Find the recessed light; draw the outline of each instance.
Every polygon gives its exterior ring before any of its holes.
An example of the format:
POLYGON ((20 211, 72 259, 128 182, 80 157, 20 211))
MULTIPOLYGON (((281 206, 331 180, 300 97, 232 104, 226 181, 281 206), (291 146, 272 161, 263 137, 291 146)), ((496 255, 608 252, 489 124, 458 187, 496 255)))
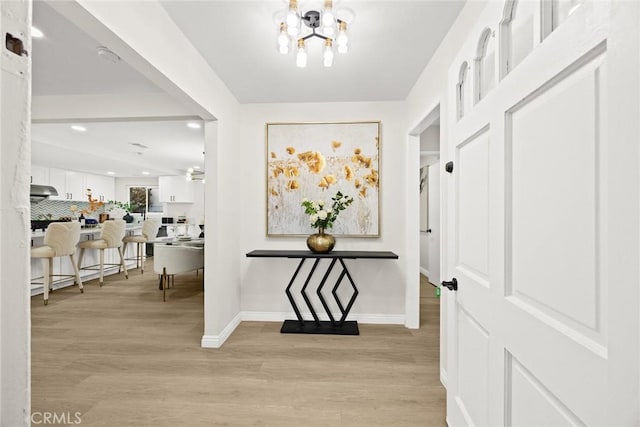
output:
POLYGON ((72 124, 71 129, 78 132, 83 132, 87 131, 87 128, 83 126, 79 125, 73 125, 72 124))
POLYGON ((195 122, 188 122, 186 126, 192 129, 200 129, 201 127, 201 125, 199 123, 195 122))
POLYGON ((111 171, 108 171, 107 174, 110 175, 115 175, 115 172, 111 171))
POLYGON ((35 27, 32 26, 31 29, 31 34, 32 38, 42 38, 44 37, 44 33, 39 29, 35 27))
POLYGON ((142 174, 144 175, 148 175, 151 173, 147 171, 142 171, 142 174))
POLYGON ((109 62, 114 63, 118 63, 121 59, 119 56, 108 48, 103 46, 99 46, 96 50, 99 57, 109 62))
POLYGON ((200 166, 193 166, 193 169, 198 170, 200 169, 200 166))

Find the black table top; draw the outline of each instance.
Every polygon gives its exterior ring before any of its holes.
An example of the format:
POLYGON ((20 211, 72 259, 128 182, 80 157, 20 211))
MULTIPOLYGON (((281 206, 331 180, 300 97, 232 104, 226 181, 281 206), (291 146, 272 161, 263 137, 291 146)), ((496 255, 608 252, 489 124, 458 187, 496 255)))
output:
POLYGON ((398 259, 398 255, 389 251, 333 251, 329 253, 316 253, 306 250, 254 250, 246 254, 247 257, 285 258, 343 258, 354 259, 358 258, 371 259, 398 259))

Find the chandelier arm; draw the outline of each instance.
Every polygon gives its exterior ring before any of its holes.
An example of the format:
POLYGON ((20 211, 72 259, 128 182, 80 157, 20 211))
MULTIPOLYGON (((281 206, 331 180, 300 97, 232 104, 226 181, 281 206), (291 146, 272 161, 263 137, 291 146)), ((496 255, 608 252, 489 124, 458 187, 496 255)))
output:
POLYGON ((310 38, 315 37, 321 38, 323 40, 332 39, 329 37, 327 37, 323 35, 316 33, 315 29, 314 28, 313 32, 301 38, 300 39, 305 41, 310 38))

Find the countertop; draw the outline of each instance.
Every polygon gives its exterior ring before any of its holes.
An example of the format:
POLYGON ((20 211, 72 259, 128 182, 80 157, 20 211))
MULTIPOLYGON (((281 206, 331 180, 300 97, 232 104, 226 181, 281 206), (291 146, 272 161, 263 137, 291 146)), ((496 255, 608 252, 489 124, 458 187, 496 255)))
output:
MULTIPOLYGON (((80 232, 81 236, 85 235, 98 234, 102 231, 100 225, 95 227, 90 227, 82 228, 80 232)), ((127 224, 126 229, 127 235, 128 233, 143 229, 141 224, 127 224)), ((44 238, 45 231, 39 229, 35 231, 32 231, 31 235, 32 239, 44 238)))

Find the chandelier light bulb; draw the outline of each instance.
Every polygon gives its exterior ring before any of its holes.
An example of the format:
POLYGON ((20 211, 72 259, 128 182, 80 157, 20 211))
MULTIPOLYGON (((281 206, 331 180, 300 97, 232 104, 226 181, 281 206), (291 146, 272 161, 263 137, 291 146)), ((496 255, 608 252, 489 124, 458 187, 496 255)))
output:
POLYGON ((290 0, 289 5, 289 9, 286 18, 286 23, 288 28, 288 32, 291 36, 297 34, 300 23, 300 16, 297 10, 297 0, 290 0))
POLYGON ((348 40, 347 29, 347 23, 343 21, 340 21, 338 35, 336 40, 337 42, 339 47, 341 46, 345 46, 348 44, 349 38, 348 40))
POLYGON ((331 67, 333 64, 334 57, 334 53, 332 47, 332 39, 328 38, 325 42, 325 47, 323 55, 323 65, 326 67, 331 67))
POLYGON ((303 39, 299 39, 301 40, 298 40, 298 49, 296 59, 296 63, 297 67, 302 68, 306 67, 307 63, 307 55, 305 47, 305 44, 303 39))
POLYGON ((338 53, 340 54, 344 54, 348 52, 348 45, 339 45, 338 48, 338 53))
POLYGON ((283 22, 280 25, 280 30, 278 36, 278 42, 279 46, 288 46, 289 42, 289 37, 287 33, 287 24, 283 22))
POLYGON ((286 45, 280 45, 279 48, 279 52, 284 55, 288 54, 289 50, 289 47, 286 45))
POLYGON ((335 19, 335 17, 333 13, 333 9, 332 0, 325 0, 324 11, 323 9, 322 19, 322 23, 324 27, 328 27, 333 26, 335 19))

